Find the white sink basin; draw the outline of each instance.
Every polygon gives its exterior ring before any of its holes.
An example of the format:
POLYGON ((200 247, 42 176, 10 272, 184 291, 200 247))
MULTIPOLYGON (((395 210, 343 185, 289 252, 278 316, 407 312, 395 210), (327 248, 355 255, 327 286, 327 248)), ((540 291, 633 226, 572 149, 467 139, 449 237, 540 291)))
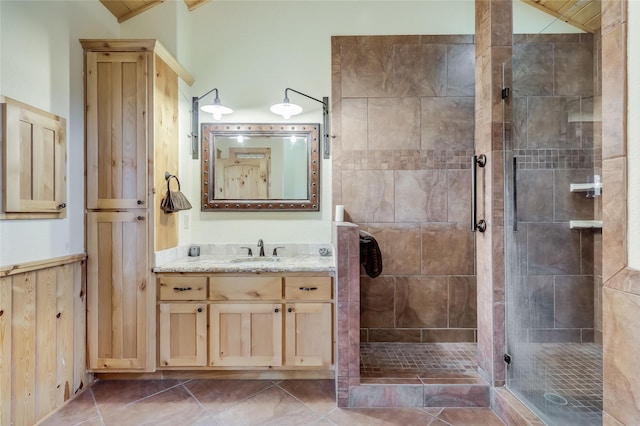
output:
POLYGON ((281 259, 277 257, 263 257, 257 256, 259 257, 247 257, 237 258, 230 260, 230 263, 244 263, 265 262, 279 262, 281 259))

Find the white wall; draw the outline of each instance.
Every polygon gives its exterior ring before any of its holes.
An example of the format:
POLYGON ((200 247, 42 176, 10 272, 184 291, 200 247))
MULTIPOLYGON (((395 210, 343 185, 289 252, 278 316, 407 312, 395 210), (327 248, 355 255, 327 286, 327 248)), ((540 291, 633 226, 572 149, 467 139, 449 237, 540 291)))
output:
MULTIPOLYGON (((63 220, 19 221, 0 221, 0 266, 82 252, 84 248, 83 126, 82 53, 78 38, 157 38, 197 80, 193 88, 181 83, 179 124, 181 181, 195 209, 180 213, 180 243, 255 243, 259 237, 269 242, 328 242, 331 237, 331 161, 323 161, 321 173, 321 212, 315 213, 204 213, 199 212, 200 162, 190 159, 190 118, 191 96, 199 96, 214 87, 219 87, 222 101, 236 110, 227 122, 275 122, 279 119, 268 111, 269 105, 281 101, 286 87, 292 87, 317 98, 330 95, 331 81, 330 36, 335 35, 441 34, 474 34, 474 0, 372 1, 260 1, 216 0, 188 13, 183 1, 167 1, 120 25, 99 1, 0 0, 0 93, 66 117, 68 124, 68 218, 63 220)), ((514 6, 515 31, 526 24, 527 31, 539 31, 555 20, 521 3, 514 6)), ((307 112, 295 118, 296 122, 322 122, 320 104, 292 95, 292 100, 300 103, 307 112)))
POLYGON ((0 8, 0 93, 67 118, 67 154, 68 206, 67 218, 58 220, 0 221, 0 265, 8 265, 84 252, 84 166, 83 69, 82 48, 77 39, 96 37, 119 37, 119 27, 116 20, 99 2, 19 1, 1 0, 0 8))

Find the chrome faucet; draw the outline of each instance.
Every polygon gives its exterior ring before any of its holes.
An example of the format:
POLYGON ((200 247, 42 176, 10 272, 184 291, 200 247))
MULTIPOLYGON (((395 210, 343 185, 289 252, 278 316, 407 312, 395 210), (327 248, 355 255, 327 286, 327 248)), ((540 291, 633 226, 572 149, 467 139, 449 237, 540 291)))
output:
POLYGON ((258 247, 260 248, 259 255, 260 257, 264 257, 265 255, 264 248, 264 244, 262 239, 259 239, 258 242, 258 247))

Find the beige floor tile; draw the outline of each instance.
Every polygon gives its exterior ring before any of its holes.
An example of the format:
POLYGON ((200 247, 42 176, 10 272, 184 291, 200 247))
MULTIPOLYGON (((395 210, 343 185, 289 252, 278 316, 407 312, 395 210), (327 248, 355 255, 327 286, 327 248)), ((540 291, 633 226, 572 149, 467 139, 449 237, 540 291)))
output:
POLYGON ((198 421, 207 414, 204 408, 181 386, 177 386, 117 409, 102 413, 105 426, 133 426, 148 425, 161 426, 190 425, 198 421))
POLYGON ((183 384, 201 404, 206 408, 208 412, 214 415, 219 413, 241 402, 274 385, 271 381, 265 380, 201 380, 193 380, 183 384))
POLYGON ((360 408, 356 409, 336 409, 326 416, 329 420, 337 425, 343 425, 347 426, 360 425, 380 426, 393 425, 403 426, 416 425, 429 425, 435 418, 420 409, 414 408, 360 408))
POLYGON ((106 380, 95 383, 91 388, 98 406, 101 412, 110 411, 134 402, 140 399, 145 398, 178 385, 180 383, 176 380, 106 380))
POLYGON ((455 426, 504 426, 504 423, 488 408, 445 408, 437 418, 455 426))
POLYGON ((336 408, 335 384, 334 380, 289 380, 280 382, 278 385, 303 403, 309 408, 319 414, 324 415, 336 408))
POLYGON ((307 424, 318 420, 319 416, 306 406, 278 387, 272 387, 236 405, 216 416, 212 419, 218 424, 231 426, 234 425, 250 425, 275 424, 281 425, 285 424, 290 425, 298 425, 307 424))
POLYGON ((98 412, 90 389, 86 389, 83 393, 79 395, 72 401, 64 406, 52 415, 48 417, 40 423, 40 426, 73 425, 86 421, 88 419, 97 419, 97 424, 101 424, 98 412))

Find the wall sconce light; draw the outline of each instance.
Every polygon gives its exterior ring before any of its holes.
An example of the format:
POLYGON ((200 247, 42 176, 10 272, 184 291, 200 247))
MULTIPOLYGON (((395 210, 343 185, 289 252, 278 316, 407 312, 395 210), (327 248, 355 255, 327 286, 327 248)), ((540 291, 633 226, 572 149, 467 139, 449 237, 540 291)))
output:
POLYGON ((287 119, 302 112, 302 108, 298 105, 291 103, 287 95, 288 91, 291 91, 298 94, 323 104, 323 158, 327 159, 330 158, 329 133, 328 126, 329 102, 329 98, 324 96, 322 100, 317 99, 306 94, 290 88, 285 88, 285 95, 282 103, 271 106, 270 111, 276 114, 283 116, 283 118, 287 119))
POLYGON ((198 159, 198 137, 199 115, 199 101, 209 94, 215 91, 215 97, 212 104, 204 105, 201 109, 205 112, 213 114, 214 120, 220 120, 224 114, 229 114, 234 111, 230 108, 221 104, 218 94, 218 89, 214 88, 203 95, 199 97, 192 97, 192 104, 192 159, 198 159))

